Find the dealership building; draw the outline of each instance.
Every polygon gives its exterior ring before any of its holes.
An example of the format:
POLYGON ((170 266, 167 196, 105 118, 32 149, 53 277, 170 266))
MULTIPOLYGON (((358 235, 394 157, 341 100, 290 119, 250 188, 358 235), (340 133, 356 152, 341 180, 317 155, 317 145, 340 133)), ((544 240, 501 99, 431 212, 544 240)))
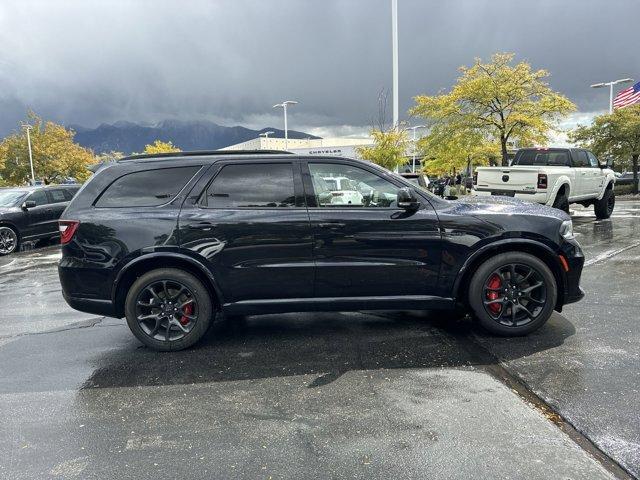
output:
POLYGON ((288 148, 285 149, 285 138, 260 137, 248 141, 226 147, 220 150, 286 150, 295 154, 303 155, 340 156, 354 158, 358 158, 357 151, 358 147, 374 145, 372 138, 349 138, 339 137, 314 139, 310 138, 304 139, 288 139, 288 148))

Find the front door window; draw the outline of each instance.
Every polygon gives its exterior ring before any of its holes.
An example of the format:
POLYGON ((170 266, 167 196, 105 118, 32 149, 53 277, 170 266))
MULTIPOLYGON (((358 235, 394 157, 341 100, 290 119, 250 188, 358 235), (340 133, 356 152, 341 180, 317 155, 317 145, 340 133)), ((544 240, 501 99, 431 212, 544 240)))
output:
POLYGON ((309 169, 315 193, 317 207, 391 208, 395 208, 396 204, 398 187, 382 177, 363 169, 349 165, 332 163, 309 163, 309 169))

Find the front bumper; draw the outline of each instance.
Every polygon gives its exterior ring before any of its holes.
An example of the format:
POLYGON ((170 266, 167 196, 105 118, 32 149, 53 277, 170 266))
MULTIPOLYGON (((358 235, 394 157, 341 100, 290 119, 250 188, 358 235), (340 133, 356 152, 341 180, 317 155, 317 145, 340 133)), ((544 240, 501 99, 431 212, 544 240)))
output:
POLYGON ((580 246, 575 240, 570 240, 563 243, 560 254, 567 260, 568 270, 564 272, 563 293, 561 301, 563 305, 577 302, 585 296, 585 292, 580 286, 580 280, 585 260, 584 255, 580 246))

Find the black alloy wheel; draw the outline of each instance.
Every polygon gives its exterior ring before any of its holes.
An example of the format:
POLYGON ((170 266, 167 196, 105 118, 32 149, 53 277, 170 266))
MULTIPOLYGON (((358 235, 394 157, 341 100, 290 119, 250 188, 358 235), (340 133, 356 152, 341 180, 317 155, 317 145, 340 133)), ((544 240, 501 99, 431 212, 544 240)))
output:
POLYGON ((483 294, 483 303, 485 310, 495 321, 507 326, 522 326, 534 321, 541 312, 546 302, 547 295, 546 286, 541 274, 528 265, 510 263, 499 267, 491 273, 485 282, 483 294))
POLYGON ((469 304, 482 326, 493 333, 510 336, 526 334, 542 326, 552 314, 557 300, 557 286, 554 275, 546 264, 538 258, 530 254, 522 252, 507 252, 490 258, 480 265, 471 279, 469 291, 469 304))
POLYGON ((198 320, 198 304, 188 287, 176 280, 160 280, 147 285, 138 295, 136 303, 136 317, 142 330, 152 338, 157 340, 174 341, 182 338, 192 330, 198 320))
POLYGON ((18 238, 17 234, 11 227, 5 226, 0 226, 0 255, 7 255, 13 253, 17 249, 18 245, 18 238))
POLYGON ((134 282, 128 293, 125 305, 125 311, 129 327, 140 341, 151 348, 164 351, 184 349, 196 343, 206 332, 210 326, 212 313, 212 302, 208 291, 201 281, 186 271, 168 268, 155 270, 147 273, 134 282))

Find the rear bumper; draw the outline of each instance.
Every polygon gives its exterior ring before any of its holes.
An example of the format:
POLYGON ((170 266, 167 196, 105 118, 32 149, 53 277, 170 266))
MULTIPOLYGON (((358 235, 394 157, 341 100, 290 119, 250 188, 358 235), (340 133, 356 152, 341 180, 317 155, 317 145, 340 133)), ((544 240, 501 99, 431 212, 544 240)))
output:
MULTIPOLYGON (((531 202, 544 204, 547 202, 548 196, 546 191, 544 192, 516 192, 512 198, 516 198, 522 200, 531 202)), ((472 190, 472 195, 479 196, 487 196, 496 195, 510 191, 507 189, 501 190, 499 189, 481 188, 472 190)))
POLYGON ((79 311, 102 316, 118 317, 113 303, 109 300, 93 299, 75 297, 67 296, 63 291, 63 296, 68 305, 79 311))

